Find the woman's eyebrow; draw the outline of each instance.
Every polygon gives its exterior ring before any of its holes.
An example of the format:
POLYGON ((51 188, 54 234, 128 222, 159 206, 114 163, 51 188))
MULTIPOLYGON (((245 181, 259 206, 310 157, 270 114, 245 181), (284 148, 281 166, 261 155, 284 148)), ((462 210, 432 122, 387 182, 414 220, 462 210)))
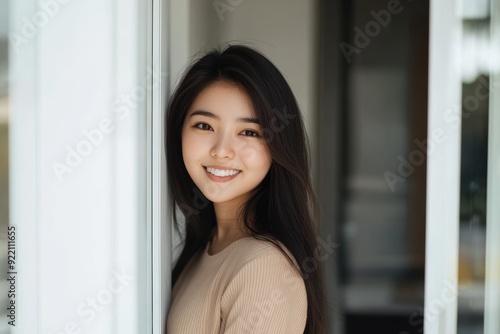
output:
MULTIPOLYGON (((220 116, 216 115, 211 112, 202 110, 197 110, 193 112, 187 117, 191 117, 197 115, 205 116, 211 118, 215 119, 220 121, 220 116)), ((260 125, 260 121, 256 118, 252 118, 244 117, 242 118, 237 118, 236 120, 237 122, 248 123, 254 123, 258 125, 260 125)))

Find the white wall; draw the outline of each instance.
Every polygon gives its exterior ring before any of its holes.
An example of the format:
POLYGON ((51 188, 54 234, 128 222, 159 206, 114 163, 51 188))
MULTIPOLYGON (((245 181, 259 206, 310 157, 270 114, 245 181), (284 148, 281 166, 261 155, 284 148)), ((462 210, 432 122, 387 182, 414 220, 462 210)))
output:
POLYGON ((152 275, 147 271, 146 156, 146 103, 151 94, 151 73, 147 71, 146 29, 149 20, 144 2, 132 0, 51 1, 52 7, 44 7, 36 0, 17 0, 11 2, 10 31, 23 39, 22 43, 10 47, 10 116, 11 224, 16 230, 16 327, 12 327, 13 333, 77 333, 135 333, 146 332, 150 322, 149 283, 152 275), (28 22, 34 26, 28 34, 28 22))

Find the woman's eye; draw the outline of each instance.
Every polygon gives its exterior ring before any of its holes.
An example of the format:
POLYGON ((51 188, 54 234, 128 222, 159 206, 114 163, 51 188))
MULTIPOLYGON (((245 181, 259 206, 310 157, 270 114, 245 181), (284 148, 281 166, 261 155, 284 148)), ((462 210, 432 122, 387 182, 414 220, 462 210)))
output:
POLYGON ((242 133, 246 136, 258 137, 260 136, 257 132, 250 130, 244 130, 242 133))
POLYGON ((194 125, 195 127, 203 130, 210 130, 212 129, 211 126, 205 123, 199 123, 194 125))

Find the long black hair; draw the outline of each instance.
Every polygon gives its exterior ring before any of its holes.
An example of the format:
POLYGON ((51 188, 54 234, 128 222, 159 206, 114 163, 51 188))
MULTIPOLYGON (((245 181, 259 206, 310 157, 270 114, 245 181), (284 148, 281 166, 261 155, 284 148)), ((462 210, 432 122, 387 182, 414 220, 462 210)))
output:
POLYGON ((192 64, 187 70, 169 102, 166 119, 166 149, 168 184, 175 227, 179 231, 177 208, 181 210, 185 219, 184 246, 171 274, 173 286, 187 263, 195 254, 206 246, 216 225, 214 206, 196 186, 190 177, 183 162, 181 134, 186 114, 197 95, 212 83, 223 82, 237 85, 251 98, 256 116, 259 120, 272 161, 270 169, 264 179, 251 193, 240 214, 246 227, 255 238, 267 241, 275 245, 286 255, 277 242, 282 243, 292 254, 298 265, 306 287, 308 304, 307 320, 305 333, 321 334, 326 332, 326 302, 321 255, 317 240, 318 205, 312 187, 310 176, 310 149, 300 110, 291 89, 278 69, 264 56, 251 48, 240 45, 234 45, 211 51, 192 64))

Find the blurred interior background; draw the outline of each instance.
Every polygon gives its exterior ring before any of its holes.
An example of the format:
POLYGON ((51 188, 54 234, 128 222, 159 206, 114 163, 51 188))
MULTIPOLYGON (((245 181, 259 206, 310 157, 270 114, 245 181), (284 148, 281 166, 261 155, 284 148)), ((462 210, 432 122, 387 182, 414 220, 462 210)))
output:
POLYGON ((427 94, 429 3, 425 1, 399 3, 393 8, 385 1, 248 1, 216 2, 193 0, 171 10, 188 11, 188 20, 173 23, 171 47, 184 49, 184 56, 172 63, 172 86, 193 55, 225 43, 243 43, 256 47, 269 56, 283 73, 294 91, 306 119, 314 156, 314 179, 323 209, 321 239, 337 244, 323 250, 329 254, 325 263, 328 272, 331 330, 336 333, 421 333, 423 326, 421 310, 424 301, 426 152, 417 154, 418 166, 401 167, 411 169, 401 177, 398 168, 418 146, 414 142, 415 138, 424 142, 427 135, 427 94), (179 44, 175 36, 186 44, 179 44))
MULTIPOLYGON (((171 11, 183 13, 184 20, 172 19, 170 48, 180 48, 179 58, 172 61, 172 87, 187 60, 203 51, 225 43, 245 43, 261 49, 282 71, 295 93, 305 117, 313 149, 314 165, 313 177, 322 206, 322 240, 332 240, 336 246, 323 250, 332 255, 325 261, 331 306, 329 330, 333 333, 422 333, 424 325, 424 283, 426 263, 426 204, 427 158, 441 141, 428 132, 428 115, 430 12, 430 1, 357 0, 271 1, 206 1, 192 0, 179 5, 174 0, 171 11)), ((460 211, 458 250, 458 333, 483 333, 485 318, 485 292, 488 141, 488 111, 490 103, 490 71, 497 69, 494 47, 490 50, 490 31, 496 32, 500 23, 489 20, 498 10, 498 1, 455 1, 452 15, 457 19, 453 34, 461 34, 458 44, 463 53, 456 68, 461 85, 461 102, 440 111, 447 122, 461 121, 460 211)), ((451 234, 441 236, 444 245, 454 240, 451 234)), ((440 26, 436 25, 434 34, 439 35, 440 26)))

